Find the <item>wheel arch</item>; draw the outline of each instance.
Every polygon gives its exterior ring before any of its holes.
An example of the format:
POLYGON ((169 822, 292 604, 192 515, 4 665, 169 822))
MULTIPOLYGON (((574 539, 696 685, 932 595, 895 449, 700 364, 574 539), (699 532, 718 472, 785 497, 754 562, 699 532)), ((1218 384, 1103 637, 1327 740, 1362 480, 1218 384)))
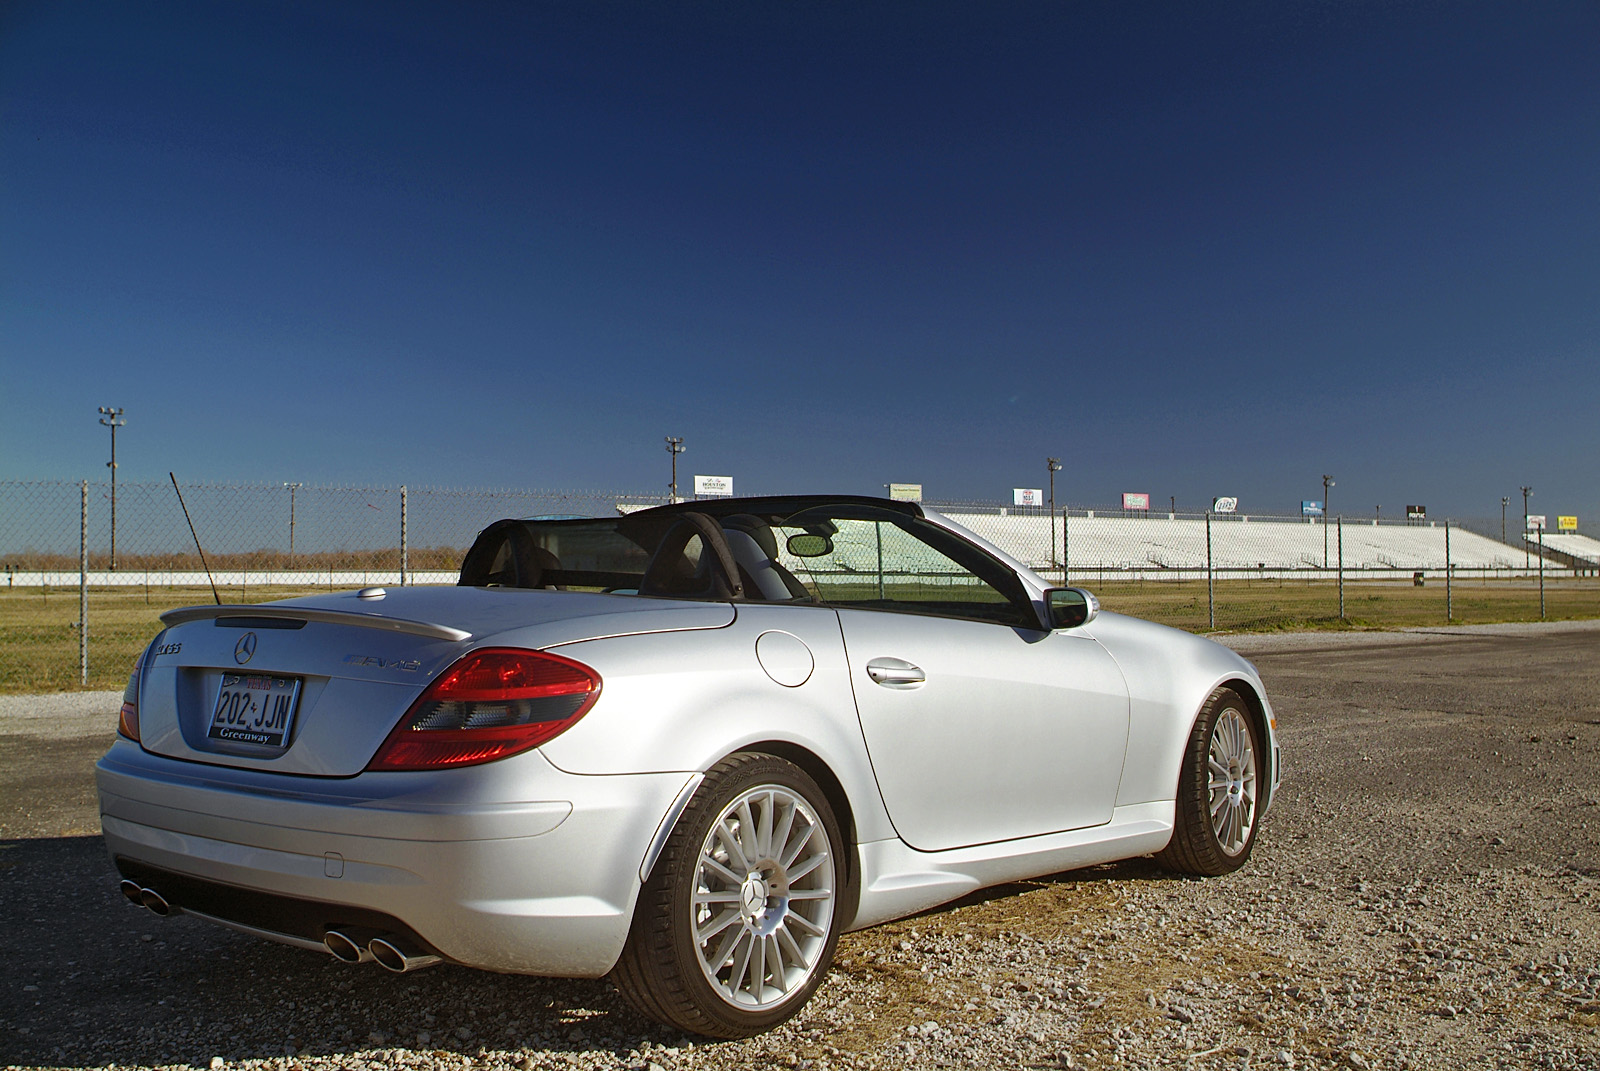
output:
MULTIPOLYGON (((839 863, 844 875, 838 905, 842 929, 849 929, 859 908, 860 868, 856 854, 857 835, 854 810, 841 782, 826 762, 814 752, 802 745, 783 740, 766 740, 747 743, 707 764, 708 770, 735 754, 752 753, 769 755, 789 762, 807 774, 821 789, 837 821, 844 844, 839 863)), ((664 843, 681 819, 683 807, 658 834, 657 843, 664 843)), ((648 881, 649 871, 640 876, 648 881)))
MULTIPOLYGON (((1264 703, 1257 688, 1248 680, 1242 677, 1235 677, 1219 683, 1213 691, 1223 688, 1231 689, 1244 700, 1259 738, 1262 742, 1262 763, 1265 775, 1261 780, 1261 799, 1258 810, 1263 815, 1271 802, 1272 788, 1278 772, 1274 769, 1273 736, 1269 729, 1264 703)), ((1200 712, 1197 708, 1194 717, 1198 718, 1200 712)))
POLYGON ((838 823, 844 841, 841 862, 844 874, 839 905, 842 932, 853 923, 859 904, 859 867, 856 855, 857 833, 853 807, 842 783, 822 758, 804 746, 783 740, 768 740, 741 746, 740 751, 770 754, 792 763, 813 779, 823 791, 838 823))

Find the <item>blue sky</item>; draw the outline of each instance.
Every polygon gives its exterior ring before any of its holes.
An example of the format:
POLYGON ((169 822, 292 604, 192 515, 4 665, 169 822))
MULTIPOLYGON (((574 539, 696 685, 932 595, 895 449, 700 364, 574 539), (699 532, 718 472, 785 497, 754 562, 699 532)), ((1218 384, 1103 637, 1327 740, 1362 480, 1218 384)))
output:
POLYGON ((737 491, 879 491, 886 481, 922 481, 930 498, 996 499, 1045 482, 1045 456, 1062 457, 1058 500, 1102 504, 1129 490, 1193 507, 1230 493, 1250 512, 1294 511, 1334 474, 1334 510, 1362 515, 1420 501, 1435 515, 1488 516, 1523 483, 1535 486, 1534 510, 1600 519, 1600 4, 1582 3, 844 3, 7 3, 0 7, 0 479, 103 479, 108 442, 95 407, 124 406, 121 478, 215 480, 665 489, 668 434, 687 440, 680 473, 733 474, 737 491))

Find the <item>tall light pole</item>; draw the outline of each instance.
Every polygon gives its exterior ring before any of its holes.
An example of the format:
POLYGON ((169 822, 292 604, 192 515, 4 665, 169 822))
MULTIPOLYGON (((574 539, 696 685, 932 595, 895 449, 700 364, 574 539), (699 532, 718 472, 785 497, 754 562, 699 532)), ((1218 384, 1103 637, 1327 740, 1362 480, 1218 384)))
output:
POLYGON ((283 486, 290 491, 289 545, 288 551, 290 566, 293 565, 294 554, 296 515, 296 491, 304 485, 299 482, 284 482, 283 486))
POLYGON ((1506 512, 1509 501, 1509 496, 1502 496, 1502 544, 1506 543, 1507 539, 1506 522, 1506 512))
POLYGON ((1051 563, 1052 569, 1056 568, 1058 560, 1056 553, 1055 520, 1056 512, 1054 493, 1054 481, 1056 472, 1060 471, 1062 467, 1060 459, 1055 457, 1047 457, 1047 467, 1049 475, 1049 502, 1051 545, 1051 563))
POLYGON ((111 429, 111 459, 108 463, 111 473, 110 555, 109 568, 113 571, 117 569, 116 550, 116 478, 117 468, 115 444, 117 428, 126 425, 126 420, 122 419, 123 409, 103 406, 97 409, 100 414, 99 423, 111 429))
POLYGON ((1531 559, 1526 534, 1528 527, 1528 517, 1529 513, 1528 502, 1533 490, 1530 486, 1522 486, 1520 490, 1524 501, 1523 528, 1523 539, 1525 550, 1525 569, 1529 566, 1531 559))
POLYGON ((1327 568, 1329 563, 1328 552, 1327 522, 1332 513, 1329 507, 1329 489, 1336 484, 1331 476, 1324 474, 1322 480, 1324 491, 1323 509, 1324 546, 1324 567, 1327 568))
POLYGON ((665 436, 666 448, 672 456, 672 473, 670 486, 671 494, 671 500, 674 504, 679 501, 677 488, 676 465, 678 455, 685 451, 682 437, 665 436))

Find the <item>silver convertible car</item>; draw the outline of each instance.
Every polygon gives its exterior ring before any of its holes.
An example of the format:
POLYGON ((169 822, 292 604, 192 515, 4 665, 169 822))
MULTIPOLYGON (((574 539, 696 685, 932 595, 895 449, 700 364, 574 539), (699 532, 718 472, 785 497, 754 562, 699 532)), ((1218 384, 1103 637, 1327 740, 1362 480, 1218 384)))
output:
POLYGON ((501 972, 610 979, 647 1016, 716 1038, 751 1035, 794 1016, 824 979, 840 933, 914 913, 994 884, 1147 854, 1184 874, 1223 875, 1247 860, 1280 774, 1273 715, 1254 667, 1230 650, 1199 637, 1100 610, 1089 592, 1050 584, 982 539, 915 503, 846 496, 787 496, 682 503, 604 519, 501 520, 484 529, 464 559, 458 586, 362 590, 261 604, 171 610, 129 679, 116 742, 96 767, 104 835, 128 898, 162 915, 182 912, 274 940, 400 971, 446 962, 501 972))

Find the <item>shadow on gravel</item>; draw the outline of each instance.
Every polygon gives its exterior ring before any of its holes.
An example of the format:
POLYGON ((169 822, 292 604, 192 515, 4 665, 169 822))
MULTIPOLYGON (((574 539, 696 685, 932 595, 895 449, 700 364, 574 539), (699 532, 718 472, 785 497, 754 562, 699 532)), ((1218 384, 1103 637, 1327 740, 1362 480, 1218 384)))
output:
POLYGON ((978 890, 960 899, 931 908, 911 917, 915 919, 940 916, 959 909, 1002 900, 1032 891, 1063 885, 1091 885, 1096 882, 1113 881, 1133 882, 1150 881, 1174 882, 1192 880, 1187 876, 1161 867, 1151 858, 1137 858, 1058 873, 1039 878, 1013 882, 978 890))
MULTIPOLYGON (((530 1048, 581 1053, 612 1052, 621 1062, 641 1045, 680 1046, 692 1040, 636 1015, 604 981, 528 978, 443 966, 402 976, 253 938, 182 916, 161 918, 128 903, 117 890, 117 877, 98 835, 0 841, 0 918, 9 968, 0 983, 0 1065, 31 1067, 182 1064, 205 1067, 213 1056, 231 1060, 289 1055, 334 1057, 387 1047, 478 1054, 530 1048)), ((1141 858, 987 889, 925 913, 935 915, 1057 885, 1108 881, 1183 880, 1141 858)))
POLYGON ((163 919, 128 903, 116 889, 117 877, 99 836, 0 841, 0 923, 8 966, 0 983, 0 1064, 29 1067, 185 1063, 204 1068, 215 1055, 231 1060, 280 1056, 333 1056, 390 1046, 472 1053, 534 1047, 556 1051, 627 1053, 645 1042, 676 1047, 689 1040, 636 1015, 605 982, 528 978, 444 966, 401 976, 372 965, 346 965, 324 955, 263 941, 181 916, 163 919))

